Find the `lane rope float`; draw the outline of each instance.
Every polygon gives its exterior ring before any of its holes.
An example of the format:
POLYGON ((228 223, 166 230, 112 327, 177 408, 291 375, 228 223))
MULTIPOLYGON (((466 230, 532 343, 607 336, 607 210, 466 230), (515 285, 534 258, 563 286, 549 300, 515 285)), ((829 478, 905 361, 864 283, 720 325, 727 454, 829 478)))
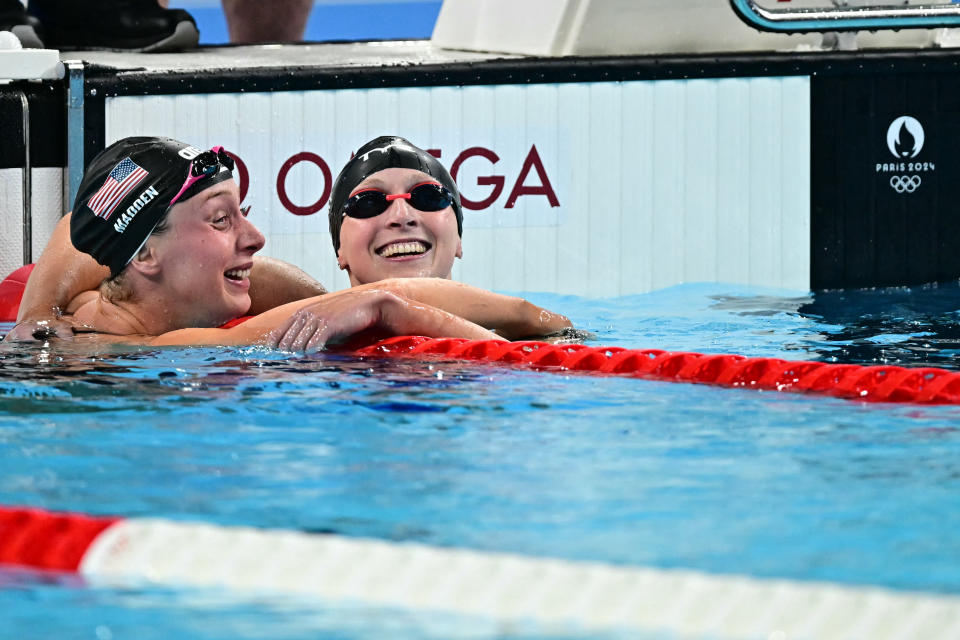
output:
POLYGON ((319 603, 344 602, 482 617, 504 623, 525 622, 551 629, 600 630, 645 630, 678 637, 743 638, 891 639, 896 638, 954 639, 960 636, 960 597, 826 583, 716 575, 684 570, 668 570, 571 561, 291 531, 218 526, 150 518, 111 518, 0 506, 0 564, 81 574, 92 585, 140 584, 169 587, 212 588, 313 598, 319 603))
POLYGON ((12 322, 16 320, 21 300, 30 274, 34 268, 34 264, 27 264, 15 270, 0 282, 0 322, 12 322))
MULTIPOLYGON (((809 393, 870 402, 933 404, 960 404, 960 372, 930 367, 871 366, 801 361, 734 355, 579 345, 558 345, 534 341, 509 342, 399 336, 348 352, 358 356, 436 358, 475 361, 531 367, 538 370, 574 371, 627 376, 664 381, 693 383, 781 392, 809 393)), ((0 320, 14 320, 32 265, 25 265, 0 282, 0 320)), ((249 318, 244 316, 227 323, 224 328, 234 326, 249 318)))
POLYGON ((782 392, 810 393, 871 402, 893 402, 931 404, 960 404, 960 372, 931 367, 911 368, 888 365, 870 366, 787 360, 772 358, 613 347, 595 347, 584 345, 557 345, 534 341, 508 342, 402 336, 387 339, 352 352, 358 356, 432 358, 475 361, 533 367, 538 370, 573 371, 630 376, 661 381, 682 382, 782 392))

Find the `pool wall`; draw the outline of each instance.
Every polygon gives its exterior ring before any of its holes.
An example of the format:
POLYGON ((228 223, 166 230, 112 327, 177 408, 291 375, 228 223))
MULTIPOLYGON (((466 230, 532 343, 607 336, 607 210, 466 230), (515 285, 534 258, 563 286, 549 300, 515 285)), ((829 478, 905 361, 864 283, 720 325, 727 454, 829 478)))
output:
POLYGON ((331 178, 359 145, 381 133, 398 133, 441 156, 461 185, 464 208, 464 260, 457 264, 457 279, 495 289, 565 292, 608 296, 646 291, 688 281, 717 279, 806 290, 809 247, 794 239, 808 237, 808 165, 805 126, 794 127, 776 145, 763 142, 785 120, 807 123, 808 81, 804 77, 646 82, 417 87, 155 96, 123 96, 106 99, 105 139, 109 141, 147 130, 235 150, 252 176, 246 201, 255 206, 257 222, 268 238, 267 253, 300 265, 316 277, 339 288, 349 285, 332 252, 326 217, 331 178), (759 183, 747 179, 750 174, 766 178, 759 183))
POLYGON ((464 260, 455 265, 454 278, 483 287, 607 296, 639 293, 684 282, 715 281, 798 289, 910 284, 960 278, 960 222, 950 213, 958 195, 954 149, 960 99, 954 78, 960 55, 946 49, 551 58, 443 51, 425 40, 210 49, 175 55, 86 54, 70 79, 0 87, 2 244, 0 271, 9 272, 22 263, 22 109, 18 92, 25 92, 31 109, 32 253, 35 258, 78 181, 80 166, 108 143, 131 134, 171 135, 204 146, 223 144, 242 160, 241 188, 268 240, 265 253, 300 265, 331 288, 348 284, 334 259, 325 217, 331 180, 355 148, 376 135, 395 132, 436 153, 456 175, 465 199, 464 260))

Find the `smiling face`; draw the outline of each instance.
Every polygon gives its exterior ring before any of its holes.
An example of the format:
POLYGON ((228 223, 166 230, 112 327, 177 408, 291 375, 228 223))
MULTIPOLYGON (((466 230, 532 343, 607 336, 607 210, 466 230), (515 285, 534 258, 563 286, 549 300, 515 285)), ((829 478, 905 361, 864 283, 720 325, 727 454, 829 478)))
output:
POLYGON ((179 318, 179 324, 196 327, 216 326, 244 314, 250 307, 249 276, 253 263, 253 255, 264 246, 264 237, 240 210, 238 188, 234 180, 227 180, 203 191, 185 202, 176 204, 167 214, 167 231, 149 237, 146 247, 154 253, 157 267, 155 278, 162 287, 172 315, 179 318))
MULTIPOLYGON (((391 201, 388 208, 377 217, 362 219, 345 217, 340 228, 340 247, 337 258, 341 268, 348 271, 352 287, 393 277, 431 277, 450 278, 454 259, 462 256, 461 240, 459 236, 456 216, 452 207, 432 212, 419 211, 411 205, 407 199, 398 198, 391 201)), ((362 190, 377 189, 389 195, 407 193, 417 184, 437 182, 430 175, 413 169, 389 168, 371 175, 356 186, 350 196, 362 190)))

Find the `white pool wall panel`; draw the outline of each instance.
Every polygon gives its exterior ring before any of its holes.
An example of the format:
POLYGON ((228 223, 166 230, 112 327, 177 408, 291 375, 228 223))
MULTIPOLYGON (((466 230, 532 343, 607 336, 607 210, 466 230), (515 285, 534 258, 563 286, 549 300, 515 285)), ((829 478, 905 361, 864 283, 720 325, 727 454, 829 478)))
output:
MULTIPOLYGON (((24 235, 23 216, 23 169, 0 169, 0 253, 0 279, 24 264, 23 239, 24 235)), ((39 257, 62 214, 62 184, 63 168, 34 168, 31 173, 31 193, 32 197, 31 256, 34 261, 39 257)))
POLYGON ((335 290, 349 285, 345 274, 338 269, 328 234, 324 171, 310 161, 297 162, 287 174, 283 189, 295 206, 325 205, 310 215, 294 215, 281 203, 277 180, 283 164, 304 151, 320 158, 334 176, 355 149, 378 134, 399 134, 424 148, 438 150, 448 169, 467 149, 481 148, 496 155, 496 163, 475 154, 460 163, 457 179, 464 197, 477 203, 493 195, 494 186, 477 181, 502 178, 503 188, 489 207, 464 211, 464 258, 455 265, 454 277, 470 284, 505 291, 543 291, 603 297, 639 293, 686 282, 715 281, 803 290, 809 289, 810 188, 809 81, 807 77, 750 78, 340 90, 265 93, 119 97, 106 100, 106 143, 130 135, 168 135, 204 146, 222 144, 239 155, 250 171, 250 190, 244 203, 254 205, 253 220, 267 235, 266 254, 295 263, 335 290), (541 192, 517 197, 514 207, 507 207, 508 196, 522 178, 522 186, 541 192), (521 176, 524 160, 536 155, 547 180, 540 176, 536 162, 521 176), (552 206, 547 193, 552 189, 559 206, 552 206))

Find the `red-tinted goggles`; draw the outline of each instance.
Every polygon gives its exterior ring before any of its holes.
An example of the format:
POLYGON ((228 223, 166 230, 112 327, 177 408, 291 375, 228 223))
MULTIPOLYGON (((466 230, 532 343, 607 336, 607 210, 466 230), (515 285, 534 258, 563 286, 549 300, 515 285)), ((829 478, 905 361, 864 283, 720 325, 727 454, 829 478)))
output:
POLYGON ((197 155, 191 163, 188 172, 187 178, 178 192, 169 203, 172 207, 190 187, 203 178, 212 176, 219 172, 221 165, 233 172, 235 165, 233 158, 229 156, 222 146, 216 146, 197 155))
POLYGON ((406 199, 411 206, 418 210, 426 212, 439 211, 451 206, 454 201, 454 196, 448 189, 437 183, 429 182, 415 185, 408 193, 394 194, 388 194, 378 189, 364 189, 351 196, 344 205, 342 211, 344 216, 361 219, 374 218, 385 211, 395 199, 406 199))

